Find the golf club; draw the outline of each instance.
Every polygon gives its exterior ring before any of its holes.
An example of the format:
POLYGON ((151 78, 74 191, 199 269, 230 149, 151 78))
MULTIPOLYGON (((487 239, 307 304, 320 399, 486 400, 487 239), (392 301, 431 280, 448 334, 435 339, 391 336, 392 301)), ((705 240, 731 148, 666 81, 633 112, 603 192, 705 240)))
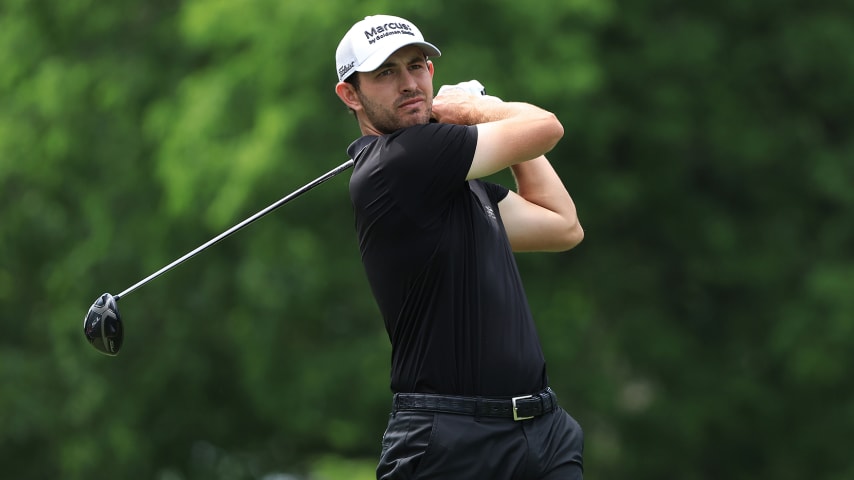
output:
POLYGON ((123 325, 117 305, 118 300, 159 276, 241 229, 245 227, 302 194, 350 168, 355 164, 351 159, 270 205, 225 231, 193 250, 116 295, 105 293, 98 297, 92 305, 84 318, 84 334, 88 342, 100 352, 112 356, 117 355, 123 343, 123 325))

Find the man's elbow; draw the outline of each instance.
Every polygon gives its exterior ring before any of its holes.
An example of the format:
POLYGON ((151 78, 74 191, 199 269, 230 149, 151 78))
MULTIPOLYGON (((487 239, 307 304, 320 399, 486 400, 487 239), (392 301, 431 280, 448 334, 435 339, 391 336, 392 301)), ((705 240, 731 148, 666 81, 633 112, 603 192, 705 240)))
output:
POLYGON ((550 112, 547 112, 547 116, 549 123, 548 133, 551 144, 547 151, 551 151, 563 137, 565 132, 562 124, 557 117, 557 116, 550 112))
POLYGON ((582 242, 584 235, 584 231, 580 223, 576 220, 564 231, 563 235, 561 235, 554 251, 567 251, 575 247, 582 242))

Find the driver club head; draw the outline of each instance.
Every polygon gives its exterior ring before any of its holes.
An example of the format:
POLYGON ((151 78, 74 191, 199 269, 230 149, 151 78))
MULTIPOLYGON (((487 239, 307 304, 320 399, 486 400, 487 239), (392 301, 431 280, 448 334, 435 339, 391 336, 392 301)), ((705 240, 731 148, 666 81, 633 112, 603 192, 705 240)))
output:
POLYGON ((108 293, 104 293, 95 301, 84 318, 84 334, 91 345, 100 352, 112 356, 118 355, 123 339, 123 327, 117 304, 117 298, 108 293))

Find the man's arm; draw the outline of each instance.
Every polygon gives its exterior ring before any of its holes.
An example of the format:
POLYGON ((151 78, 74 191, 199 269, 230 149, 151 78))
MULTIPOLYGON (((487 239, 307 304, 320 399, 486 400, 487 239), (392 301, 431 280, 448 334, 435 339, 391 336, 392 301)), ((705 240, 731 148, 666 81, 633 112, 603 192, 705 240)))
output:
POLYGON ((563 127, 553 114, 530 104, 502 102, 494 98, 451 91, 435 98, 433 107, 434 117, 441 122, 474 125, 478 126, 478 140, 472 164, 467 179, 484 177, 510 167, 516 180, 518 193, 510 192, 498 205, 513 251, 561 251, 573 248, 583 239, 583 230, 578 220, 574 203, 560 179, 544 155, 553 148, 563 135, 563 127))
POLYGON ((584 232, 578 219, 575 204, 554 169, 544 156, 511 166, 517 185, 517 194, 511 191, 499 204, 499 209, 509 240, 514 251, 564 251, 573 248, 583 240, 584 232))
POLYGON ((477 144, 473 160, 467 179, 479 178, 490 175, 518 163, 538 157, 550 151, 557 143, 563 135, 563 127, 554 114, 531 104, 515 102, 503 102, 492 97, 473 95, 456 91, 450 91, 435 98, 433 104, 433 116, 438 122, 465 125, 476 125, 478 130, 477 144))

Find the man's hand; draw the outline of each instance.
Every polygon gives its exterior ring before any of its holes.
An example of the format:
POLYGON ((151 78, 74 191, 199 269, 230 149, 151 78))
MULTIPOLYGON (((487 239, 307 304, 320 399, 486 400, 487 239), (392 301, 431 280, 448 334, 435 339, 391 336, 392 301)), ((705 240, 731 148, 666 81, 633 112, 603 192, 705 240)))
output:
POLYGON ((455 85, 442 85, 433 101, 433 118, 441 123, 448 123, 464 125, 472 125, 489 121, 489 116, 484 114, 484 109, 489 107, 488 104, 502 103, 498 97, 485 95, 485 90, 482 84, 476 80, 462 82, 455 85))
POLYGON ((459 90, 474 95, 485 95, 485 88, 478 80, 471 80, 466 82, 461 82, 454 85, 445 85, 441 86, 437 94, 437 96, 452 90, 459 90))

